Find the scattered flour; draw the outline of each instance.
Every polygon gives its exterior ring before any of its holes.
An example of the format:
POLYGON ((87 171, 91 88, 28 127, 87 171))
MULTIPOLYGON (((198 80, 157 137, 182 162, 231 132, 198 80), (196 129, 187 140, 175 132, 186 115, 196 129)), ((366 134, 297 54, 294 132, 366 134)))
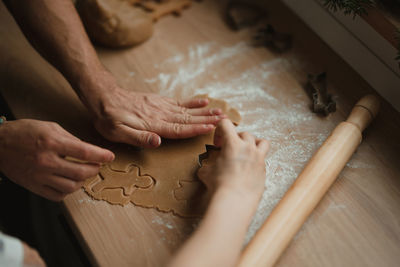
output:
POLYGON ((97 204, 97 202, 91 198, 89 197, 85 198, 87 199, 82 199, 78 200, 78 203, 82 204, 84 203, 91 204, 95 204, 93 205, 97 204))
POLYGON ((163 222, 162 218, 157 216, 158 217, 154 217, 156 218, 152 220, 153 225, 155 223, 160 225, 164 225, 164 220, 163 222))
POLYGON ((375 169, 375 165, 368 164, 360 161, 357 161, 353 159, 353 160, 347 163, 346 166, 353 169, 355 168, 358 169, 375 169))
MULTIPOLYGON (((174 229, 174 227, 171 222, 164 221, 161 217, 157 216, 156 218, 151 221, 154 224, 156 224, 164 226, 169 229, 174 229)), ((163 230, 162 230, 163 232, 165 231, 163 230)))
POLYGON ((158 68, 162 71, 162 69, 169 69, 170 65, 175 66, 179 66, 177 70, 172 73, 166 73, 162 72, 155 78, 147 79, 146 82, 151 83, 158 82, 158 86, 161 94, 169 96, 178 93, 175 91, 184 89, 191 84, 195 86, 196 79, 208 72, 209 68, 215 64, 235 56, 250 49, 244 42, 241 42, 232 47, 223 47, 215 53, 210 53, 210 50, 217 45, 213 43, 209 43, 189 48, 187 55, 180 54, 168 59, 156 66, 158 68), (176 64, 182 62, 186 62, 182 64, 176 64))
POLYGON ((186 98, 194 95, 207 93, 212 97, 224 99, 232 106, 240 110, 244 122, 238 127, 238 131, 248 131, 259 137, 268 139, 271 143, 271 149, 266 160, 267 172, 265 184, 266 188, 254 219, 249 229, 246 242, 251 238, 293 182, 313 153, 327 137, 333 126, 310 112, 306 104, 298 104, 308 102, 300 86, 289 88, 299 101, 294 101, 287 98, 287 94, 281 88, 277 88, 272 81, 276 76, 288 71, 292 63, 283 58, 273 59, 255 63, 244 71, 238 73, 237 68, 249 55, 253 48, 248 47, 245 43, 241 42, 231 47, 222 47, 215 43, 200 44, 189 48, 187 53, 177 54, 155 66, 160 74, 156 77, 148 78, 146 82, 158 88, 160 94, 168 96, 182 97, 186 98), (317 129, 306 128, 308 124, 318 119, 324 127, 317 129), (229 79, 220 76, 221 68, 229 79), (253 106, 255 100, 259 104, 253 106))

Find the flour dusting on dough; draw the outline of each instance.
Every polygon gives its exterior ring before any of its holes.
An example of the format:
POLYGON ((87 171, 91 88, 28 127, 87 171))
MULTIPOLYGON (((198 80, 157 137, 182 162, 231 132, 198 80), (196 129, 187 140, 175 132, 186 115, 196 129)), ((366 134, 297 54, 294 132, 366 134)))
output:
POLYGON ((295 62, 282 58, 267 60, 260 62, 256 62, 245 71, 237 72, 237 66, 250 55, 253 48, 241 42, 231 47, 224 47, 214 43, 199 44, 188 48, 187 52, 175 55, 167 59, 156 66, 160 73, 157 77, 150 77, 147 81, 150 85, 156 87, 162 95, 186 98, 198 94, 207 94, 211 97, 223 99, 240 111, 243 120, 237 130, 242 131, 248 131, 259 137, 268 139, 271 143, 271 148, 266 162, 267 172, 265 184, 266 188, 254 219, 249 229, 246 242, 252 237, 293 182, 312 155, 328 136, 334 126, 332 122, 322 119, 310 112, 307 104, 309 100, 300 86, 294 82, 290 83, 286 88, 277 88, 274 81, 290 78, 287 73, 295 62), (306 127, 316 120, 320 122, 321 128, 306 127), (287 91, 295 95, 296 100, 287 97, 287 91), (226 77, 214 74, 221 73, 221 68, 227 73, 226 77), (257 107, 250 104, 257 100, 257 107))

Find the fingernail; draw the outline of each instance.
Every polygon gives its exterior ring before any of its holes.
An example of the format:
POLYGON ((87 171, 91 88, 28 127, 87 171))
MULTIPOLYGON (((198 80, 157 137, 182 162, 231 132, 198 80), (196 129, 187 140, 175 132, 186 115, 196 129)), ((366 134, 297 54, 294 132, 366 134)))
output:
POLYGON ((114 160, 115 159, 115 155, 112 151, 105 149, 106 153, 107 153, 106 160, 108 162, 110 162, 114 160))
POLYGON ((206 104, 207 103, 207 99, 200 99, 199 102, 201 104, 206 104))
POLYGON ((222 113, 222 110, 217 108, 214 108, 210 110, 211 115, 218 115, 222 113))
POLYGON ((152 145, 153 146, 157 147, 161 144, 161 140, 159 136, 150 136, 148 143, 152 145))
POLYGON ((215 127, 215 126, 211 124, 207 124, 202 126, 205 128, 210 129, 216 128, 215 127))

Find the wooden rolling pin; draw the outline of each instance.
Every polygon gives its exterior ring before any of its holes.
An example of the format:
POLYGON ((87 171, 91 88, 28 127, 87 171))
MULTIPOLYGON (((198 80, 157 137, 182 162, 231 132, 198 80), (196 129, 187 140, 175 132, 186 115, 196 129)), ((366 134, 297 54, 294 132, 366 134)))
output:
POLYGON ((374 95, 367 95, 356 104, 347 120, 339 124, 307 164, 296 180, 275 208, 244 250, 239 261, 238 267, 262 267, 273 266, 277 261, 292 239, 336 179, 339 174, 355 151, 362 139, 362 132, 376 116, 380 105, 379 101, 374 95))

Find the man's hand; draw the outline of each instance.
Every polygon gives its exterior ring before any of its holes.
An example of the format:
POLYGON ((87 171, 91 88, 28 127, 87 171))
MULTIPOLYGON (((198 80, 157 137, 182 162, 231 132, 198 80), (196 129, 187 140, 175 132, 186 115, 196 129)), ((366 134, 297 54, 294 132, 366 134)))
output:
POLYGON ((126 143, 137 146, 146 147, 158 147, 161 143, 161 137, 174 139, 179 138, 186 138, 208 133, 215 128, 215 124, 225 117, 222 113, 221 109, 210 109, 205 107, 208 105, 208 99, 193 99, 181 102, 170 98, 160 96, 155 94, 151 94, 132 92, 117 87, 113 89, 111 85, 107 90, 103 90, 99 89, 95 94, 101 94, 101 99, 95 104, 91 101, 84 101, 92 104, 86 104, 95 118, 95 126, 100 133, 106 138, 112 141, 126 143))
POLYGON ((185 138, 207 133, 213 130, 215 124, 220 120, 221 110, 200 109, 207 105, 207 100, 197 100, 181 102, 152 94, 145 94, 130 92, 118 87, 114 77, 104 68, 86 34, 72 1, 68 0, 62 0, 18 1, 14 0, 5 2, 24 34, 39 53, 61 72, 68 81, 94 117, 96 127, 102 135, 112 141, 125 143, 145 147, 158 147, 161 143, 161 137, 170 138, 185 138))
POLYGON ((235 194, 239 193, 244 196, 254 196, 258 199, 264 190, 265 174, 265 164, 264 160, 269 148, 269 142, 263 139, 258 139, 246 132, 240 133, 236 133, 235 126, 227 119, 221 121, 216 130, 214 137, 214 144, 222 149, 215 163, 201 168, 198 173, 199 177, 205 184, 212 194, 220 188, 235 194))
POLYGON ((114 154, 109 151, 84 142, 73 136, 55 123, 32 120, 17 120, 15 121, 8 121, 0 126, 0 169, 9 179, 35 193, 53 201, 61 201, 66 195, 75 191, 81 187, 84 180, 95 175, 99 172, 100 163, 109 162, 114 159, 114 154), (65 157, 70 157, 90 163, 81 163, 68 161, 65 157))

